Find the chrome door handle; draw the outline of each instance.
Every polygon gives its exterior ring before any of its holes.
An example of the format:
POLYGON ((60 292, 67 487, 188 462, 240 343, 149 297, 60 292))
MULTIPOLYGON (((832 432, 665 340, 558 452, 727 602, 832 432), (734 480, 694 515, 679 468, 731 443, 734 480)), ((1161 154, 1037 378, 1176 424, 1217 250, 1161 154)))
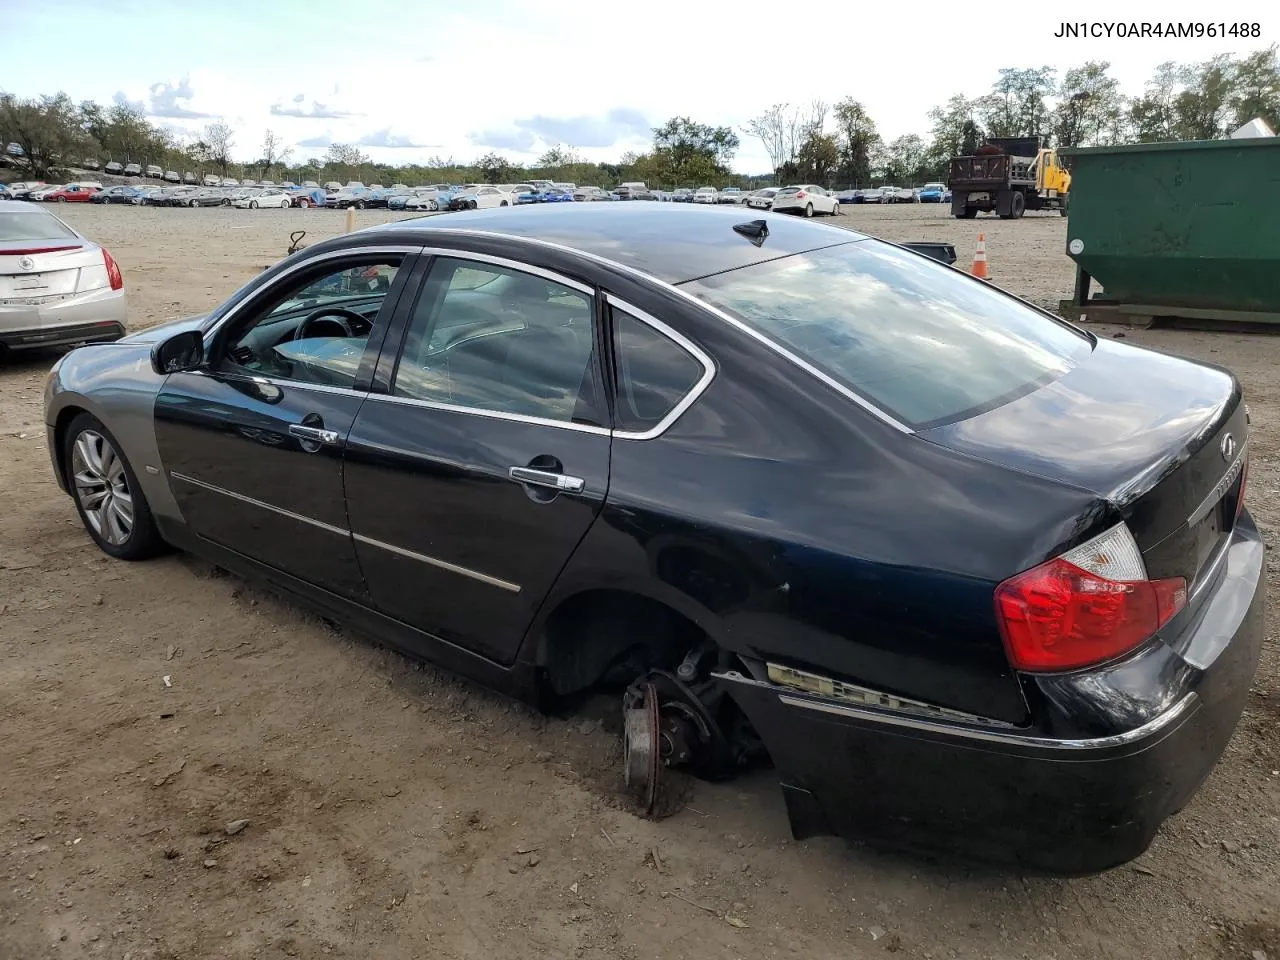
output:
POLYGON ((511 479, 524 484, 538 486, 560 491, 571 492, 581 492, 586 484, 583 478, 547 471, 525 467, 513 466, 509 468, 509 475, 511 479))
POLYGON ((329 445, 335 445, 339 443, 341 438, 338 432, 330 430, 298 424, 289 424, 288 433, 292 436, 302 439, 329 445))

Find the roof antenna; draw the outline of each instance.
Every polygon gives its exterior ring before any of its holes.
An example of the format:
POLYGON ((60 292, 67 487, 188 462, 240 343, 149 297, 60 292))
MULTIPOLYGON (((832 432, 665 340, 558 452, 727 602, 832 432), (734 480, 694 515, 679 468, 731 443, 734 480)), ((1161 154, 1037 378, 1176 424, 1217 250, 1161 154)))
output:
POLYGON ((750 240, 755 247, 761 247, 769 233, 767 223, 764 219, 760 219, 737 224, 733 227, 734 231, 750 240))

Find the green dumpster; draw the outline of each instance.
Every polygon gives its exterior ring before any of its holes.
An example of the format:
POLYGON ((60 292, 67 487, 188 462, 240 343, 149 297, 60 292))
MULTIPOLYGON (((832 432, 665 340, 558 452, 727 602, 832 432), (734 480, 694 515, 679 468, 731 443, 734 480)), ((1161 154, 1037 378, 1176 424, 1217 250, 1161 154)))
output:
POLYGON ((1280 323, 1280 137, 1067 149, 1060 152, 1071 164, 1067 254, 1078 264, 1075 298, 1061 303, 1064 316, 1147 324, 1157 319, 1280 323), (1103 293, 1089 297, 1093 279, 1102 285, 1103 293))

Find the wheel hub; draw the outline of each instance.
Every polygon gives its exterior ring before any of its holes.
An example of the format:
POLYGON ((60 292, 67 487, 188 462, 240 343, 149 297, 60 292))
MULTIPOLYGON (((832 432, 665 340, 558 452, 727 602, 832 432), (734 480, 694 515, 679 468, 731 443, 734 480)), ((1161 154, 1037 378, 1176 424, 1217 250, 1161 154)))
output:
POLYGON ((652 813, 657 803, 661 752, 658 699, 654 685, 646 683, 629 691, 624 701, 624 782, 645 814, 652 813))

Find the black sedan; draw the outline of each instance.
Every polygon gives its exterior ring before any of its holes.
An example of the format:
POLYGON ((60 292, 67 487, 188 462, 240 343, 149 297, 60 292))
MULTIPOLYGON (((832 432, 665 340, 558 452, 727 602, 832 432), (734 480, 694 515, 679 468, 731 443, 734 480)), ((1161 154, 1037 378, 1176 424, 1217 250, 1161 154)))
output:
POLYGON ((399 221, 309 246, 260 275, 213 312, 65 355, 49 376, 45 408, 53 470, 95 542, 112 557, 139 560, 172 545, 273 583, 359 631, 536 703, 561 704, 594 687, 619 691, 626 780, 643 810, 659 806, 668 767, 720 779, 767 760, 777 768, 795 836, 836 833, 877 843, 963 852, 1061 872, 1090 872, 1135 858, 1210 773, 1240 715, 1263 639, 1263 542, 1243 503, 1250 431, 1239 384, 1229 372, 1096 337, 970 276, 891 243, 785 216, 651 204, 570 204, 399 221))
POLYGON ((135 204, 139 202, 139 198, 142 194, 142 189, 129 185, 117 185, 104 188, 93 195, 90 202, 97 204, 135 204))

